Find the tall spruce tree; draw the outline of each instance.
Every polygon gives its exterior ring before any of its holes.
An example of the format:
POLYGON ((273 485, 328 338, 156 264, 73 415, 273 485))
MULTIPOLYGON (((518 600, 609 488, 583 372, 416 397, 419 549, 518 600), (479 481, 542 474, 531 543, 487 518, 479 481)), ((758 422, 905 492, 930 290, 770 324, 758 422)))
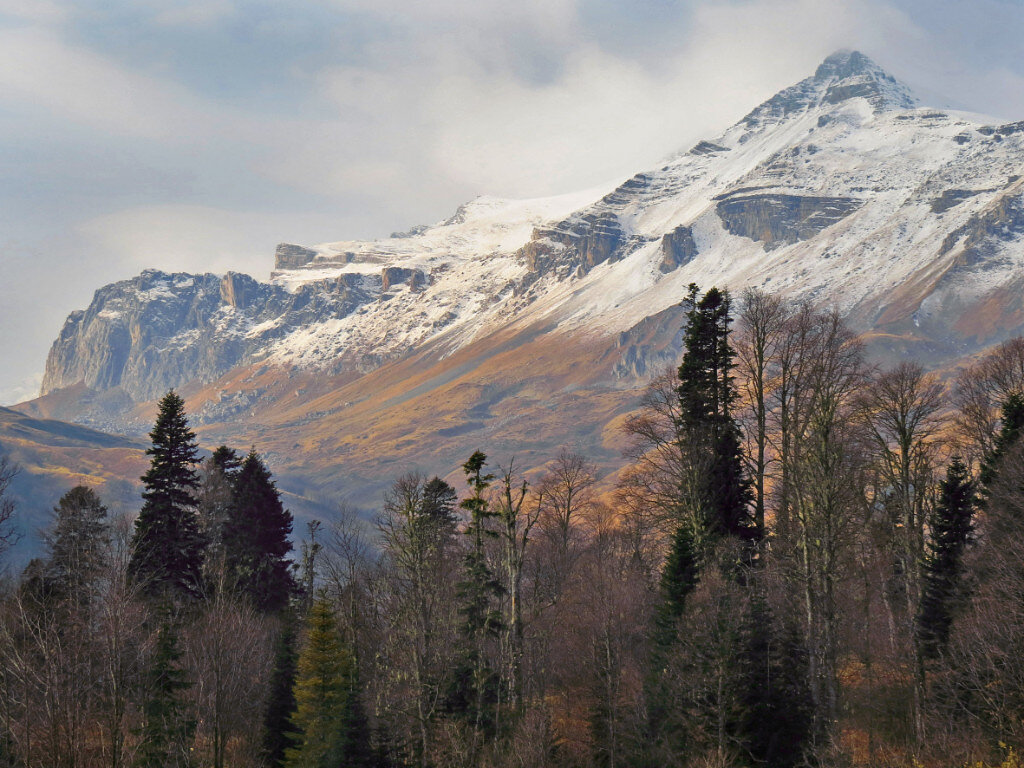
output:
POLYGON ((171 620, 167 619, 159 628, 154 653, 146 671, 143 684, 142 724, 136 762, 137 768, 186 768, 191 765, 192 744, 196 723, 189 715, 183 694, 191 685, 180 666, 181 652, 178 646, 177 630, 171 620))
POLYGON ((285 765, 289 768, 331 768, 338 766, 361 768, 372 764, 368 730, 359 699, 358 679, 353 655, 343 642, 337 628, 334 615, 326 598, 320 597, 314 601, 310 614, 306 644, 298 658, 294 693, 297 706, 292 721, 295 731, 295 746, 287 750, 285 765))
POLYGON ((997 476, 1001 460, 1010 447, 1019 441, 1024 430, 1024 394, 1017 392, 1012 392, 1001 405, 1001 426, 992 450, 984 459, 980 474, 982 488, 986 494, 997 476))
POLYGON ((283 767, 287 750, 293 745, 291 715, 296 709, 294 689, 297 671, 297 656, 295 648, 296 637, 290 621, 286 621, 276 643, 272 670, 268 685, 269 689, 268 698, 263 720, 263 750, 266 763, 273 768, 283 767))
POLYGON ((232 500, 221 534, 227 581, 249 598, 258 610, 270 613, 278 612, 285 608, 297 590, 291 564, 287 557, 292 548, 289 536, 292 529, 292 514, 284 508, 278 491, 269 471, 254 449, 248 455, 234 477, 232 500))
POLYGON ((958 456, 948 467, 946 477, 940 486, 939 498, 929 518, 929 535, 923 567, 923 579, 920 609, 917 619, 917 635, 925 659, 936 659, 947 646, 962 573, 962 559, 973 529, 973 517, 975 509, 975 488, 968 469, 958 456))
MULTIPOLYGON (((661 573, 661 600, 655 614, 654 640, 645 687, 651 743, 660 760, 686 753, 688 737, 682 724, 691 716, 683 700, 688 693, 679 689, 680 682, 669 673, 680 655, 679 625, 686 612, 686 604, 717 546, 732 537, 748 545, 759 536, 752 512, 750 486, 743 471, 739 429, 731 412, 736 396, 732 375, 733 353, 729 343, 730 303, 728 294, 713 287, 702 296, 697 286, 691 283, 686 301, 687 323, 684 332, 684 355, 678 370, 678 416, 674 426, 682 463, 676 528, 661 573)), ((741 546, 744 562, 752 562, 753 547, 741 546)), ((735 724, 729 725, 735 738, 735 724)), ((722 551, 734 551, 728 545, 722 551)))
POLYGON ((487 528, 487 523, 494 515, 484 494, 495 476, 485 471, 486 455, 476 450, 462 467, 472 494, 459 505, 470 514, 465 533, 473 540, 464 559, 464 574, 456 589, 463 621, 461 628, 463 652, 454 671, 446 702, 448 711, 467 722, 472 727, 473 741, 471 752, 474 759, 482 737, 491 731, 494 725, 493 711, 498 695, 498 677, 487 655, 488 640, 498 636, 502 625, 495 603, 501 592, 501 586, 488 564, 485 549, 485 540, 495 534, 487 528))
POLYGON ((698 498, 701 509, 690 510, 712 535, 738 537, 747 541, 757 535, 750 507, 751 495, 749 482, 743 472, 740 433, 731 411, 736 394, 732 375, 733 353, 729 340, 731 319, 729 294, 712 287, 701 298, 698 286, 691 284, 685 304, 688 308, 684 340, 684 356, 678 371, 679 385, 677 390, 680 402, 679 439, 695 464, 700 461, 702 470, 698 479, 698 498))
POLYGON ((158 417, 150 436, 153 445, 145 452, 152 457, 150 468, 142 478, 144 503, 136 521, 128 570, 131 577, 150 598, 192 598, 201 595, 204 544, 197 521, 195 492, 198 485, 198 476, 193 468, 197 461, 197 447, 194 434, 188 426, 182 398, 172 390, 160 400, 158 417))

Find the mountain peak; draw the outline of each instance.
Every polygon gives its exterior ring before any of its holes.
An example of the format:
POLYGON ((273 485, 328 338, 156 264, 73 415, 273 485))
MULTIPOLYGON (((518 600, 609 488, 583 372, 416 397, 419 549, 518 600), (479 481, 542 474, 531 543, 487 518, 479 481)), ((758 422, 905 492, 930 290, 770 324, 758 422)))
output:
POLYGON ((919 104, 909 88, 883 69, 867 56, 858 51, 844 49, 831 54, 817 68, 814 75, 780 92, 751 112, 743 121, 747 127, 754 127, 765 122, 773 122, 813 108, 838 104, 856 98, 865 98, 875 112, 915 108, 919 104))
POLYGON ((814 75, 815 79, 821 81, 833 78, 846 78, 862 76, 869 76, 881 74, 886 77, 890 77, 871 59, 859 51, 847 49, 841 49, 826 57, 818 67, 814 75))

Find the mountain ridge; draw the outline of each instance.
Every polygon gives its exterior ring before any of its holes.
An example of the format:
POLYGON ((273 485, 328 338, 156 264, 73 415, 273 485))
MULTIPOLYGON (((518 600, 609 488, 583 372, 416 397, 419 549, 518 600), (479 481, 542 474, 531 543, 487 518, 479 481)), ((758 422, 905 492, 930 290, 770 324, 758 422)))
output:
POLYGON ((884 342, 890 355, 942 366, 1024 331, 1024 181, 1024 133, 1019 122, 993 126, 977 116, 919 106, 908 89, 862 54, 842 51, 824 60, 813 75, 760 104, 735 125, 628 179, 578 193, 522 202, 480 196, 443 221, 377 240, 279 246, 269 282, 242 275, 168 274, 151 270, 101 289, 87 309, 72 314, 51 351, 38 409, 109 430, 143 432, 151 401, 170 386, 181 387, 200 432, 211 442, 263 446, 296 483, 319 494, 347 493, 368 500, 390 468, 416 466, 431 472, 458 465, 458 450, 470 443, 542 462, 546 451, 565 441, 592 452, 610 472, 618 461, 612 427, 630 411, 647 381, 679 356, 680 303, 689 282, 740 289, 749 286, 837 306, 856 329, 884 342), (588 416, 580 392, 596 404, 588 416))

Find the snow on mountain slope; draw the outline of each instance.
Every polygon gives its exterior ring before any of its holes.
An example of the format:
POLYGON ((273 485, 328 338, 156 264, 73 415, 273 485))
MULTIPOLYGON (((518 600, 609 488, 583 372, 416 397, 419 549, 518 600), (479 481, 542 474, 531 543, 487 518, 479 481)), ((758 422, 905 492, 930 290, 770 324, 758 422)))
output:
POLYGON ((563 332, 611 339, 679 302, 690 282, 738 289, 750 285, 839 305, 861 329, 876 328, 920 338, 950 357, 1021 331, 1024 220, 1024 124, 994 125, 980 117, 919 107, 906 88, 859 52, 840 52, 826 59, 813 76, 777 94, 724 133, 667 159, 662 166, 606 188, 541 200, 512 201, 483 197, 463 206, 447 221, 370 242, 334 242, 311 248, 282 244, 269 284, 239 276, 169 276, 151 272, 100 290, 89 309, 72 315, 50 353, 43 393, 81 382, 94 389, 120 388, 135 400, 152 398, 168 386, 215 379, 238 365, 261 363, 311 370, 364 372, 428 346, 444 356, 501 329, 540 325, 563 332))

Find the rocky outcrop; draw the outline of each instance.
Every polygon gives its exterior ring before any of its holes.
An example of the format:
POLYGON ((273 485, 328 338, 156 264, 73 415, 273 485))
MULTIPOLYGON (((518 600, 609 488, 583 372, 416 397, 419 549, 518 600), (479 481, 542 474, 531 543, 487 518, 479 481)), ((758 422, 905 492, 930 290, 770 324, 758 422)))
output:
POLYGON ((236 366, 259 360, 269 343, 304 325, 346 315, 381 295, 381 278, 357 274, 343 274, 336 278, 303 284, 292 293, 280 286, 262 283, 242 274, 213 275, 169 274, 149 269, 137 277, 100 288, 87 310, 71 313, 50 351, 42 384, 42 394, 80 383, 96 391, 117 387, 136 400, 154 399, 169 388, 189 382, 209 382, 236 366))
POLYGON ((749 194, 733 192, 718 198, 716 211, 726 230, 732 234, 748 238, 762 243, 766 250, 812 238, 826 228, 840 221, 861 207, 862 201, 853 198, 801 196, 775 193, 749 194))
POLYGON ((730 149, 705 140, 702 140, 689 150, 689 154, 699 156, 715 154, 730 151, 730 149))
POLYGON ((429 283, 429 277, 421 270, 395 267, 385 267, 382 271, 381 275, 382 283, 382 291, 388 291, 393 287, 401 284, 405 284, 412 290, 419 290, 429 283))
POLYGON ((531 270, 538 272, 546 272, 560 266, 573 269, 580 267, 585 273, 598 264, 621 257, 621 248, 625 243, 625 238, 617 217, 614 213, 604 211, 587 214, 567 220, 552 228, 537 228, 529 241, 519 253, 526 261, 531 270))
POLYGON ((1024 193, 1018 190, 1001 196, 984 210, 974 215, 963 225, 946 236, 940 248, 939 255, 944 255, 960 245, 963 250, 957 262, 964 266, 976 265, 997 250, 999 244, 1014 240, 1024 235, 1024 193))
POLYGON ((312 262, 317 255, 317 251, 298 245, 286 243, 282 243, 277 246, 275 254, 275 269, 279 270, 284 269, 291 269, 304 266, 312 262))
POLYGON ((975 190, 950 189, 942 191, 942 194, 930 201, 930 209, 933 213, 940 214, 958 205, 965 200, 989 190, 975 190))
POLYGON ((661 249, 663 257, 659 265, 659 270, 666 274, 690 262, 697 254, 697 247, 693 237, 692 231, 689 227, 682 225, 663 236, 661 242, 661 249))

